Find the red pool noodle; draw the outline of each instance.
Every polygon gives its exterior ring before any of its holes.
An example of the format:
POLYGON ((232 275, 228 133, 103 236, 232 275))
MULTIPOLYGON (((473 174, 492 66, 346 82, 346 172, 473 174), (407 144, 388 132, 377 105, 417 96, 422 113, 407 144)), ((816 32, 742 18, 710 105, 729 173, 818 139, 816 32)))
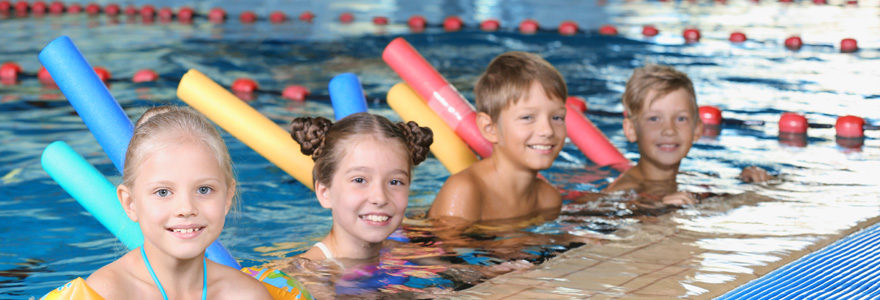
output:
POLYGON ((382 55, 384 61, 411 87, 427 102, 428 106, 440 116, 468 146, 484 158, 489 157, 492 152, 492 146, 480 133, 475 122, 476 114, 473 108, 455 88, 449 83, 403 38, 398 37, 388 44, 382 55))
POLYGON ((622 172, 631 167, 630 161, 623 156, 608 140, 606 136, 590 121, 574 107, 570 105, 566 105, 567 112, 565 119, 567 134, 570 140, 592 161, 601 166, 609 165, 622 172))

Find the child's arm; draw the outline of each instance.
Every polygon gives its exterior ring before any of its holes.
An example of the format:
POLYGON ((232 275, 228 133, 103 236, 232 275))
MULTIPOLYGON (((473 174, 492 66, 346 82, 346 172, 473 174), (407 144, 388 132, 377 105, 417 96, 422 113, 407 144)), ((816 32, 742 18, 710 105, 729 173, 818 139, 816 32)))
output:
POLYGON ((743 181, 749 183, 759 183, 767 181, 774 178, 767 171, 762 168, 755 166, 744 167, 739 177, 743 181))

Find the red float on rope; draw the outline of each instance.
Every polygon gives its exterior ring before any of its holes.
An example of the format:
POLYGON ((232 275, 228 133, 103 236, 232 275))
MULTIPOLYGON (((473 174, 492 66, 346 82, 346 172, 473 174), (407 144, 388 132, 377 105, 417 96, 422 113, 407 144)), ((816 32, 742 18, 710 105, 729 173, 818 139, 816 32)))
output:
POLYGON ((427 23, 426 18, 420 15, 413 15, 408 19, 407 24, 411 31, 419 32, 422 31, 426 26, 427 23))
POLYGON ((305 11, 299 15, 299 19, 302 21, 311 23, 315 16, 312 12, 308 11, 305 11))
POLYGON ((121 10, 120 6, 118 4, 112 3, 111 4, 107 4, 104 9, 105 14, 106 14, 110 16, 116 16, 120 14, 121 10))
POLYGON ((95 3, 90 3, 86 5, 85 10, 86 14, 91 15, 91 16, 98 15, 101 11, 101 9, 99 5, 95 3))
POLYGON ((35 14, 40 15, 46 13, 48 7, 46 3, 42 1, 35 1, 31 7, 31 11, 35 14))
POLYGON ((722 121, 722 114, 721 110, 713 106, 705 105, 699 107, 699 116, 701 120, 704 125, 716 126, 720 126, 722 121))
POLYGON ((257 19, 257 14, 251 11, 245 11, 240 14, 239 19, 242 23, 252 23, 256 21, 257 19))
POLYGON ((388 24, 388 18, 384 16, 374 16, 372 20, 373 24, 383 26, 388 24))
POLYGON ((865 121, 863 118, 856 116, 848 115, 846 116, 842 116, 837 119, 835 126, 836 134, 838 137, 851 138, 860 138, 864 137, 864 129, 865 121))
POLYGON ((160 21, 163 22, 169 22, 174 18, 174 14, 173 10, 169 7, 162 7, 157 11, 157 15, 160 21))
POLYGON ((605 24, 607 25, 602 25, 599 29, 599 34, 604 35, 616 35, 618 34, 618 30, 612 25, 611 25, 605 24))
POLYGON ((287 16, 284 12, 280 11, 274 11, 270 13, 269 18, 270 22, 273 23, 282 23, 286 21, 287 20, 287 16))
POLYGON ((311 93, 306 87, 298 85, 292 85, 285 88, 282 93, 282 97, 285 98, 296 101, 305 101, 306 97, 311 93))
POLYGON ((150 69, 143 69, 138 71, 134 74, 132 78, 132 82, 138 83, 141 82, 150 82, 155 81, 158 79, 159 75, 154 71, 150 69))
POLYGON ((180 8, 177 14, 177 18, 179 22, 184 23, 191 23, 195 12, 194 11, 191 7, 185 6, 180 8))
POLYGON ((77 3, 73 3, 68 6, 67 11, 68 14, 78 14, 82 12, 83 11, 83 7, 79 4, 77 3))
POLYGON ((343 12, 345 13, 340 14, 339 19, 340 22, 344 24, 346 24, 350 23, 354 21, 354 16, 352 13, 348 12, 343 12))
MULTIPOLYGON (((59 1, 55 1, 51 3, 50 2, 49 9, 48 7, 50 13, 53 14, 61 14, 64 12, 65 8, 65 4, 59 1)), ((2 8, 0 8, 0 11, 2 11, 2 8)))
POLYGON ((153 18, 156 14, 156 8, 152 5, 146 4, 141 7, 140 11, 140 15, 145 19, 149 18, 153 18))
POLYGON ((15 3, 15 5, 14 5, 16 13, 21 14, 27 13, 29 9, 30 4, 26 1, 22 0, 15 3))
POLYGON ((686 43, 692 43, 699 42, 701 35, 699 30, 694 28, 688 28, 683 31, 683 36, 685 40, 686 43))
POLYGON ((134 16, 138 14, 138 10, 136 6, 132 4, 130 4, 125 7, 124 14, 130 16, 134 16))
POLYGON ((788 112, 782 114, 779 121, 779 133, 787 133, 804 134, 807 132, 808 124, 806 118, 802 115, 794 113, 788 112))
POLYGON ((747 39, 746 35, 744 33, 740 32, 734 32, 730 34, 729 40, 730 42, 737 43, 742 43, 746 41, 747 39))
POLYGON ((519 24, 519 30, 521 33, 528 34, 532 34, 536 32, 539 28, 539 24, 536 20, 530 19, 526 19, 519 24))
POLYGON ((461 18, 457 16, 449 16, 444 19, 443 23, 443 27, 445 31, 449 32, 460 31, 463 26, 463 22, 461 18))
POLYGON ((13 6, 10 1, 4 0, 5 1, 0 1, 0 13, 5 13, 9 11, 12 7, 13 6))
POLYGON ((841 40, 840 45, 840 51, 843 53, 850 53, 855 52, 859 49, 856 40, 852 38, 845 38, 841 40))
POLYGON ((210 22, 215 23, 221 23, 225 22, 226 16, 226 12, 223 8, 215 7, 210 10, 208 14, 208 18, 210 22))
POLYGON ((787 38, 784 43, 786 48, 790 49, 791 50, 798 50, 802 47, 803 43, 801 38, 798 36, 792 36, 788 38, 787 38))
POLYGON ((100 79, 106 84, 112 77, 110 72, 104 68, 100 67, 95 67, 93 68, 99 79, 100 79))
POLYGON ((644 25, 642 29, 642 34, 647 37, 652 37, 657 35, 658 33, 659 35, 659 31, 655 26, 651 25, 644 25))
POLYGON ((576 22, 572 21, 564 21, 559 25, 558 32, 563 35, 573 35, 577 33, 578 31, 578 26, 576 22))
POLYGON ((247 78, 238 78, 232 83, 231 88, 233 91, 238 92, 250 93, 255 92, 258 88, 258 84, 254 80, 247 78))
POLYGON ((45 85, 54 84, 54 80, 51 76, 47 69, 44 68, 46 67, 41 67, 38 72, 37 75, 38 80, 45 85))
POLYGON ((12 62, 4 62, 0 67, 0 80, 6 81, 13 82, 17 81, 18 77, 22 70, 20 66, 16 63, 12 62))
POLYGON ((488 32, 497 31, 500 27, 500 23, 498 20, 494 19, 487 19, 480 23, 480 29, 484 31, 490 31, 488 32))

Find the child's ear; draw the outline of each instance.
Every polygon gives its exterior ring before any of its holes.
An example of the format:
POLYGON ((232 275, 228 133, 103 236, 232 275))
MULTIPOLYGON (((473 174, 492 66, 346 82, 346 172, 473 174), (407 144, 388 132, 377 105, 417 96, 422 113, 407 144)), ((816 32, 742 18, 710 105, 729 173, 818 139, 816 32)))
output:
POLYGON ((629 142, 637 142, 637 136, 635 128, 635 126, 631 120, 630 118, 626 117, 623 120, 623 131, 629 142))
POLYGON ((117 196, 127 216, 134 222, 138 222, 136 211, 134 204, 134 200, 131 195, 131 191, 124 185, 121 184, 117 186, 117 196))
POLYGON ((697 118, 696 123, 694 134, 694 137, 693 142, 695 142, 701 138, 703 132, 704 126, 703 121, 702 123, 701 119, 697 118))
POLYGON ((497 143, 499 139, 498 138, 497 127, 489 115, 483 112, 478 112, 476 118, 476 122, 477 126, 480 131, 481 135, 485 138, 491 143, 497 143))
POLYGON ((318 181, 315 181, 315 192, 321 206, 325 208, 332 209, 332 203, 329 196, 329 187, 323 184, 318 181))

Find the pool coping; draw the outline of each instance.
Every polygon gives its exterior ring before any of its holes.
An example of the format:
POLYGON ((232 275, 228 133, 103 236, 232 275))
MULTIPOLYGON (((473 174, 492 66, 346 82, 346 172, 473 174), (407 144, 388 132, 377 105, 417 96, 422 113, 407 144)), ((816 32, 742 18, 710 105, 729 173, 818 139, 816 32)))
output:
MULTIPOLYGON (((672 280, 674 284, 694 274, 695 268, 680 264, 658 265, 629 263, 641 268, 649 267, 654 268, 628 279, 619 277, 618 284, 601 284, 606 290, 584 290, 571 287, 579 285, 578 278, 585 278, 587 270, 635 251, 662 247, 659 243, 654 242, 636 247, 628 252, 621 252, 617 257, 610 257, 602 262, 592 251, 600 249, 595 245, 585 245, 568 251, 539 265, 520 271, 515 271, 495 277, 468 289, 457 292, 452 297, 459 299, 539 298, 543 299, 596 298, 621 298, 642 297, 649 298, 686 296, 672 294, 673 290, 665 289, 659 282, 672 280)), ((751 274, 744 274, 737 276, 732 280, 702 288, 704 292, 686 297, 697 299, 708 299, 720 296, 748 282, 761 277, 808 254, 819 250, 842 238, 880 222, 880 215, 857 222, 856 225, 832 235, 816 235, 817 240, 802 249, 780 254, 781 259, 751 268, 751 274)), ((680 231, 671 229, 670 240, 674 240, 680 231)), ((587 286, 589 282, 579 282, 587 286)), ((695 256, 700 253, 690 253, 695 256)), ((588 276, 598 276, 594 273, 588 276)), ((605 280, 610 278, 599 278, 605 280)))

